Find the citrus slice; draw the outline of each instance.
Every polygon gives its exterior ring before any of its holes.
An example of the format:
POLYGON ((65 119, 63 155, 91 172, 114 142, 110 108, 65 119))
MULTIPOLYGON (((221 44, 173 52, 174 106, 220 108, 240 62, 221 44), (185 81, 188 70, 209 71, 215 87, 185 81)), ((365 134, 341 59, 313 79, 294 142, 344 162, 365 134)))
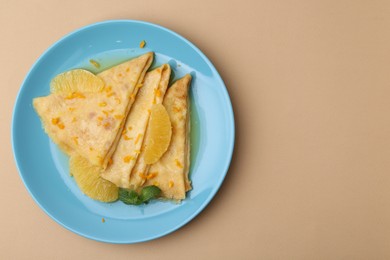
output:
POLYGON ((104 87, 104 82, 101 78, 86 70, 80 69, 75 69, 59 74, 54 78, 52 80, 50 84, 50 88, 52 93, 68 93, 77 91, 92 92, 96 92, 102 90, 104 87))
POLYGON ((145 164, 152 164, 158 161, 162 155, 166 152, 169 146, 172 134, 172 128, 170 119, 168 114, 165 108, 162 104, 157 104, 152 107, 146 138, 145 136, 145 164))
POLYGON ((70 158, 69 164, 70 172, 73 176, 77 184, 83 193, 89 197, 96 200, 103 202, 112 202, 118 200, 118 187, 112 183, 100 177, 100 168, 92 165, 83 157, 78 155, 75 155, 70 158))

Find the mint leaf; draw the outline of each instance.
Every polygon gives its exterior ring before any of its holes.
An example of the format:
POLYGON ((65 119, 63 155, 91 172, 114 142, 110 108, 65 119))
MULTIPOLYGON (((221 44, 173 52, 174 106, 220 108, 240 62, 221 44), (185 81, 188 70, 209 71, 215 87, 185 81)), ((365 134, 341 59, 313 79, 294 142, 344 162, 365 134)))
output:
POLYGON ((126 204, 131 205, 138 205, 142 204, 142 202, 144 201, 140 200, 138 193, 133 190, 120 188, 119 191, 118 196, 119 200, 126 204))
POLYGON ((144 203, 149 201, 150 200, 157 198, 161 193, 161 189, 156 186, 152 185, 153 186, 148 186, 144 187, 141 191, 141 193, 139 197, 142 202, 144 203))
POLYGON ((139 205, 143 203, 147 203, 151 200, 156 198, 161 194, 161 190, 156 186, 152 185, 153 186, 147 186, 142 189, 139 195, 136 191, 129 189, 120 188, 118 194, 119 200, 128 205, 139 205))

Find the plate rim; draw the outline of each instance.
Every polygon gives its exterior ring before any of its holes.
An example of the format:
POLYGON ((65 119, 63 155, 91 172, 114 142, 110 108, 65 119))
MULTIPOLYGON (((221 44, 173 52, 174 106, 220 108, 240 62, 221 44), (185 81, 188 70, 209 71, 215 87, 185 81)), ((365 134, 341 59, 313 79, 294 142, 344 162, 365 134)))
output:
POLYGON ((81 27, 66 34, 49 46, 31 66, 19 88, 14 106, 12 111, 11 132, 11 140, 13 156, 17 167, 18 173, 26 189, 37 205, 54 221, 64 228, 74 233, 86 238, 97 241, 114 244, 131 244, 144 242, 156 239, 167 235, 179 229, 190 222, 204 210, 215 196, 219 190, 228 172, 231 162, 235 145, 235 120, 233 108, 229 93, 223 80, 216 68, 207 56, 194 44, 179 34, 170 29, 157 24, 141 20, 123 19, 114 19, 112 20, 106 20, 89 24, 81 27), (190 46, 203 59, 213 72, 217 79, 223 87, 223 92, 224 98, 227 102, 228 114, 227 118, 231 132, 231 139, 228 145, 228 155, 226 158, 222 173, 216 184, 213 188, 210 194, 193 213, 173 227, 164 232, 142 239, 135 240, 128 239, 125 241, 118 241, 111 239, 107 239, 87 234, 77 230, 70 226, 65 224, 59 219, 52 215, 40 202, 34 195, 30 189, 21 171, 21 159, 16 156, 15 143, 15 123, 16 111, 19 105, 21 94, 25 88, 26 81, 30 78, 31 74, 35 68, 48 53, 58 45, 62 43, 66 39, 71 36, 102 25, 113 24, 122 24, 120 23, 139 24, 149 26, 162 30, 178 38, 190 46))

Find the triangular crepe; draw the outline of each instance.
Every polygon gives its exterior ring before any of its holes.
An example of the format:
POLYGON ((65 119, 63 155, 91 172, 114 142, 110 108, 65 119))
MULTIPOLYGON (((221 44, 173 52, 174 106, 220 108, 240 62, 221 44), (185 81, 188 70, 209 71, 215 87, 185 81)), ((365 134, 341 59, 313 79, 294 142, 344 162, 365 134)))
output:
POLYGON ((53 93, 46 97, 34 98, 33 103, 34 107, 41 119, 45 130, 55 143, 59 144, 69 154, 76 153, 84 157, 92 164, 105 168, 115 149, 127 115, 138 91, 138 86, 142 81, 147 70, 151 65, 153 58, 153 53, 147 53, 137 58, 116 66, 101 73, 98 75, 105 81, 105 87, 103 91, 99 92, 74 92, 69 94, 63 93, 53 93))
POLYGON ((150 110, 154 104, 161 104, 167 88, 171 71, 170 66, 166 64, 146 74, 143 85, 138 94, 126 121, 121 137, 116 150, 112 158, 112 163, 100 174, 103 178, 110 181, 120 187, 126 188, 130 188, 130 174, 136 162, 141 150, 150 115, 150 110))
POLYGON ((188 91, 191 79, 191 77, 188 73, 186 76, 178 80, 169 88, 165 97, 163 103, 170 117, 172 125, 172 133, 171 142, 166 153, 155 164, 151 165, 145 179, 147 179, 143 186, 156 185, 162 190, 162 196, 169 199, 180 200, 184 199, 187 190, 192 189, 188 179, 189 161, 189 143, 190 123, 189 100, 188 91))

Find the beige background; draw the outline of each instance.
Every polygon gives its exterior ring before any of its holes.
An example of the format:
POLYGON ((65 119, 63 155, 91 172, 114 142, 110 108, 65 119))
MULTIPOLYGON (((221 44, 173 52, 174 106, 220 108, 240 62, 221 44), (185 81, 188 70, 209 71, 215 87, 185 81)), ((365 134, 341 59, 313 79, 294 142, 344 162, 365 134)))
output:
POLYGON ((232 1, 228 3, 223 1, 110 1, 103 0, 83 1, 16 1, 0 0, 0 69, 2 82, 0 86, 0 184, 0 259, 163 259, 195 259, 202 255, 206 259, 390 259, 390 77, 390 1, 232 1), (44 50, 65 34, 85 25, 102 20, 124 18, 145 20, 165 26, 181 34, 197 45, 214 63, 225 81, 234 105, 237 130, 236 147, 231 167, 223 186, 211 204, 193 221, 175 233, 154 241, 132 245, 115 245, 100 243, 80 237, 56 224, 33 202, 17 173, 10 145, 10 127, 13 105, 21 83, 32 64, 44 50))

